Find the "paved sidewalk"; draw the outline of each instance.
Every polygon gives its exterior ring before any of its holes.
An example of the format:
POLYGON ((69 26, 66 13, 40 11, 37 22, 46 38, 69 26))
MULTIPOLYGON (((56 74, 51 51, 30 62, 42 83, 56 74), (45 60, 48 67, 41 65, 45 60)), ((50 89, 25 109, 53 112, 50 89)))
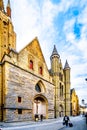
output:
POLYGON ((28 126, 33 125, 35 125, 33 126, 41 124, 44 125, 46 125, 46 123, 50 123, 55 122, 56 123, 57 121, 58 125, 58 129, 60 129, 64 127, 62 124, 63 117, 60 118, 52 119, 46 119, 41 122, 40 120, 38 121, 33 121, 19 122, 0 122, 0 126, 1 130, 3 130, 3 128, 8 128, 9 129, 10 127, 10 130, 12 126, 13 127, 23 126, 30 125, 28 126))
MULTIPOLYGON (((19 126, 23 127, 21 126, 25 127, 23 126, 29 126, 30 128, 33 124, 33 126, 42 125, 47 125, 48 122, 48 124, 57 123, 58 125, 58 129, 57 130, 61 129, 62 128, 66 126, 63 126, 62 121, 63 123, 63 117, 59 117, 61 118, 51 119, 46 119, 41 122, 40 120, 35 122, 36 121, 32 121, 20 122, 0 122, 0 126, 1 130, 5 129, 4 128, 8 130, 11 130, 12 127, 21 127, 19 126)), ((78 117, 70 117, 70 119, 71 121, 75 119, 75 118, 78 119, 78 117)))

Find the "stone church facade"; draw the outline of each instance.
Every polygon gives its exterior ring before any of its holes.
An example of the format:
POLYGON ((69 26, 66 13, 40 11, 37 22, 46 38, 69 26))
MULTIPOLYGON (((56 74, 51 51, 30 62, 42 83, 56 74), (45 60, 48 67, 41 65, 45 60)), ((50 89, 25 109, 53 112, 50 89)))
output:
POLYGON ((7 10, 5 12, 4 7, 3 0, 1 0, 0 3, 0 121, 19 121, 34 120, 36 113, 39 117, 42 113, 45 119, 52 118, 56 118, 60 116, 64 116, 65 114, 70 115, 70 68, 68 63, 66 60, 65 66, 63 69, 60 57, 60 56, 57 51, 56 46, 54 46, 53 51, 50 58, 51 62, 51 68, 52 69, 48 70, 42 51, 37 37, 34 39, 18 53, 16 50, 16 33, 14 32, 14 28, 13 24, 11 20, 11 15, 10 0, 8 0, 7 6, 7 10))

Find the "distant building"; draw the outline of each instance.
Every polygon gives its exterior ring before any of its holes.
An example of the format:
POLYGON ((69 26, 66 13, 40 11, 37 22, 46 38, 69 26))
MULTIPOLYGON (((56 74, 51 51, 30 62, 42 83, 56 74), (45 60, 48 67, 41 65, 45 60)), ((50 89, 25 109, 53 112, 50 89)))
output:
POLYGON ((87 114, 87 102, 86 104, 84 99, 82 99, 82 101, 80 105, 80 114, 84 115, 87 114))
POLYGON ((85 115, 87 113, 87 109, 85 105, 80 105, 80 113, 81 115, 85 115))
POLYGON ((78 96, 77 96, 74 88, 72 89, 71 90, 71 115, 74 116, 79 115, 79 100, 78 96))
POLYGON ((64 116, 65 114, 70 115, 70 68, 68 63, 67 60, 63 69, 62 64, 60 57, 60 56, 57 51, 56 46, 54 46, 52 54, 50 58, 51 62, 51 68, 52 69, 48 70, 39 42, 37 38, 34 39, 18 53, 17 54, 16 47, 16 34, 15 34, 13 25, 11 19, 11 15, 10 0, 8 0, 7 9, 5 13, 3 2, 3 0, 1 0, 0 3, 0 121, 20 121, 33 120, 36 114, 39 116, 41 115, 39 114, 43 114, 44 118, 55 118, 60 116, 64 116))

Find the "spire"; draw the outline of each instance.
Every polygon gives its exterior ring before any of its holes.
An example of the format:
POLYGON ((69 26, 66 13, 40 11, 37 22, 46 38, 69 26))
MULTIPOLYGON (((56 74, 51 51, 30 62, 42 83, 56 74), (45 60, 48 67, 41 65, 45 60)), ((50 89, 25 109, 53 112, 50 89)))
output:
POLYGON ((57 51, 55 44, 54 47, 51 57, 51 58, 56 55, 59 59, 60 56, 57 51))
POLYGON ((10 0, 8 0, 7 7, 11 8, 10 7, 10 0))
POLYGON ((70 69, 69 65, 67 61, 67 59, 64 67, 64 69, 70 69))
POLYGON ((10 0, 8 0, 7 7, 7 14, 11 19, 11 9, 10 4, 10 0))
POLYGON ((4 12, 4 7, 3 0, 0 0, 0 10, 4 12))

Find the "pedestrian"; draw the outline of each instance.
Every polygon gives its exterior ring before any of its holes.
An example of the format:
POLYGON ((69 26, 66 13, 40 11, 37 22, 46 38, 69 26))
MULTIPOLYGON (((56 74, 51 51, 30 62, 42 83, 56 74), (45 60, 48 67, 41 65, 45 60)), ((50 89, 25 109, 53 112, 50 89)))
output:
POLYGON ((40 116, 41 122, 43 119, 43 114, 41 114, 40 116))
POLYGON ((87 123, 87 112, 85 116, 86 118, 86 125, 87 123))
POLYGON ((38 121, 38 114, 35 114, 35 121, 38 121))
POLYGON ((67 128, 68 125, 69 120, 70 121, 68 116, 66 114, 63 119, 63 123, 64 121, 67 128))

